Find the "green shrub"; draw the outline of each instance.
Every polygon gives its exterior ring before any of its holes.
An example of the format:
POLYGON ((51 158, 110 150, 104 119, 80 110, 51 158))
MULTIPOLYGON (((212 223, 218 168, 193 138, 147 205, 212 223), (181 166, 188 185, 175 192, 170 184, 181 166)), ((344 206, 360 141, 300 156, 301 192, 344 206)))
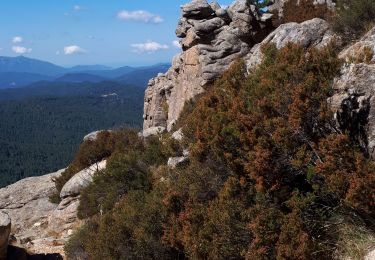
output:
POLYGON ((149 174, 148 169, 139 161, 140 153, 130 153, 128 154, 115 154, 108 162, 107 169, 102 172, 95 175, 93 183, 89 187, 82 191, 80 201, 80 205, 78 209, 78 216, 81 218, 86 218, 94 215, 100 212, 107 212, 111 209, 121 196, 132 190, 144 190, 146 191, 150 189, 150 184, 148 178, 149 174))
POLYGON ((68 259, 82 259, 80 260, 88 259, 88 256, 85 250, 84 245, 90 241, 90 236, 93 229, 92 225, 90 222, 85 224, 76 231, 65 244, 64 249, 65 252, 68 259))
POLYGON ((157 192, 147 193, 143 191, 131 191, 116 205, 112 212, 96 217, 92 221, 91 226, 95 227, 95 231, 91 231, 86 237, 81 240, 74 238, 66 248, 68 256, 76 252, 80 252, 81 246, 90 259, 106 259, 110 260, 125 259, 179 259, 180 253, 174 250, 163 243, 161 238, 163 233, 163 224, 166 214, 162 206, 160 196, 157 192))
POLYGON ((116 151, 122 151, 135 149, 141 144, 137 132, 131 129, 120 129, 111 132, 109 131, 103 131, 99 133, 96 140, 88 140, 82 143, 79 148, 72 163, 68 167, 61 175, 53 180, 55 183, 57 194, 53 194, 50 198, 50 202, 59 203, 59 194, 64 185, 78 172, 108 157, 116 151))
POLYGON ((275 15, 274 23, 277 25, 291 22, 295 22, 300 23, 315 18, 319 18, 327 20, 332 16, 332 11, 330 11, 325 3, 321 4, 314 4, 315 0, 289 0, 284 3, 283 10, 283 16, 280 18, 278 18, 278 14, 275 15))
POLYGON ((341 34, 346 40, 353 40, 361 36, 375 25, 375 2, 372 0, 338 0, 336 13, 333 20, 333 29, 337 32, 341 34))
POLYGON ((146 140, 136 137, 132 138, 132 144, 129 143, 126 148, 116 150, 108 160, 107 168, 94 176, 94 182, 81 192, 80 205, 78 211, 78 217, 83 218, 90 217, 101 212, 106 212, 113 208, 114 205, 123 195, 132 190, 139 190, 148 191, 151 187, 151 169, 166 162, 169 156, 172 156, 179 147, 175 142, 169 138, 162 140, 155 136, 151 136, 146 140))

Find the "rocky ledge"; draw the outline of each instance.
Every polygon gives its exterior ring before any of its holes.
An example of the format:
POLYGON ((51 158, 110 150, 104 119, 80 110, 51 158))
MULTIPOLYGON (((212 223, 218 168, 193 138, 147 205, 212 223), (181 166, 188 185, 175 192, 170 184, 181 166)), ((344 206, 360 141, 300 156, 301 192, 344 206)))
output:
POLYGON ((73 233, 82 223, 77 217, 80 191, 91 183, 96 172, 105 169, 106 165, 106 161, 102 161, 97 163, 78 173, 70 180, 65 184, 60 194, 61 200, 60 204, 55 204, 50 201, 49 197, 57 192, 55 186, 54 179, 62 174, 65 169, 44 176, 27 178, 7 187, 0 189, 0 260, 8 243, 9 231, 10 233, 10 245, 23 248, 30 254, 57 254, 64 255, 64 244, 73 233), (6 216, 9 216, 9 227, 6 216), (10 228, 10 219, 12 222, 12 228, 10 228))

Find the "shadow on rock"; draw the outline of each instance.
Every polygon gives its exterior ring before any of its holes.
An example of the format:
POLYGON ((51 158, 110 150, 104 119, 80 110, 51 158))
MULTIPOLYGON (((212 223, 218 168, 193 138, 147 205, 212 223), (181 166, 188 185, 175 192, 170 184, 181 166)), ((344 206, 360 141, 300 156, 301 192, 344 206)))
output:
POLYGON ((27 253, 25 249, 13 246, 9 246, 8 249, 8 255, 7 260, 61 260, 64 258, 59 254, 39 254, 31 255, 27 253))

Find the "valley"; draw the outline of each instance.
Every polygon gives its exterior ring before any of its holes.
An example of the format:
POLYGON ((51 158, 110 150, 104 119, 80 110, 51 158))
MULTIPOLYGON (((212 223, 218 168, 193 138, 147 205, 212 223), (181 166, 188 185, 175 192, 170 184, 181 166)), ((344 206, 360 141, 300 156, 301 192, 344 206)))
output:
POLYGON ((167 65, 160 64, 148 67, 137 68, 127 67, 107 71, 105 66, 80 66, 70 69, 68 73, 58 77, 49 75, 52 71, 56 73, 62 70, 57 67, 49 64, 41 66, 39 61, 32 65, 5 66, 0 61, 0 71, 11 69, 15 72, 0 72, 0 79, 0 84, 15 76, 21 82, 38 79, 38 75, 45 80, 35 82, 23 87, 0 89, 0 188, 27 177, 37 176, 63 168, 68 165, 82 140, 85 135, 93 131, 104 129, 113 129, 125 126, 140 129, 142 125, 143 102, 144 90, 150 78, 165 70, 167 65), (23 71, 28 70, 33 66, 39 66, 42 74, 32 74, 23 71), (89 68, 96 69, 96 71, 88 72, 89 68))

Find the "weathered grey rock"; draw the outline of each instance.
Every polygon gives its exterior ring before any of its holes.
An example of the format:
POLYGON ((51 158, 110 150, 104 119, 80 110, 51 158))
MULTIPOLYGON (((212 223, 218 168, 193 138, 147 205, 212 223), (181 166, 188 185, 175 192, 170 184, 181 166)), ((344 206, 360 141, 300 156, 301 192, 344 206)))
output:
POLYGON ((374 60, 373 53, 369 59, 369 63, 360 60, 352 59, 353 55, 357 58, 366 46, 374 51, 375 43, 375 27, 359 41, 350 46, 341 52, 339 56, 348 62, 342 67, 341 76, 335 79, 334 86, 335 94, 329 99, 338 124, 338 128, 351 132, 357 139, 360 143, 368 152, 371 157, 375 160, 375 101, 374 97, 375 93, 375 65, 370 61, 374 60))
POLYGON ((263 56, 261 46, 271 43, 275 44, 278 49, 283 47, 290 42, 302 45, 306 48, 311 47, 315 47, 320 48, 325 46, 333 40, 339 40, 339 37, 334 34, 330 29, 329 24, 325 21, 318 18, 314 18, 314 19, 306 21, 302 23, 289 23, 281 25, 275 30, 266 37, 261 43, 254 46, 246 57, 244 58, 246 62, 248 70, 251 70, 261 63, 263 56))
POLYGON ((210 5, 208 4, 206 0, 193 0, 192 2, 182 6, 182 16, 187 18, 191 18, 200 19, 210 17, 214 12, 214 11, 210 5))
POLYGON ((177 166, 183 163, 188 161, 189 158, 184 156, 180 157, 172 157, 168 159, 168 167, 170 167, 172 169, 176 168, 177 166))
POLYGON ((4 212, 0 211, 0 259, 6 259, 7 255, 8 242, 10 233, 11 231, 11 220, 8 214, 4 212))
POLYGON ((186 37, 187 31, 192 27, 190 23, 189 25, 187 18, 182 17, 179 21, 175 32, 177 37, 182 38, 186 37))
POLYGON ((14 245, 26 248, 29 252, 37 254, 56 253, 64 254, 64 245, 71 234, 71 231, 77 229, 81 224, 76 215, 78 204, 71 201, 63 207, 54 204, 49 201, 49 196, 57 192, 55 186, 53 179, 59 176, 65 169, 58 171, 58 172, 38 177, 27 178, 4 188, 0 189, 0 210, 6 212, 12 220, 11 236, 15 238, 14 245))
POLYGON ((182 128, 178 129, 180 130, 174 132, 171 137, 176 140, 179 141, 181 141, 183 139, 183 135, 182 128))
POLYGON ((181 164, 185 163, 189 161, 189 157, 190 153, 188 149, 184 149, 181 156, 174 157, 170 157, 168 160, 167 164, 172 170, 181 164))
POLYGON ((374 249, 371 251, 366 255, 364 260, 375 260, 375 249, 374 249))
POLYGON ((225 10, 218 5, 209 3, 205 0, 196 0, 182 7, 182 15, 175 34, 181 38, 183 52, 174 58, 172 66, 165 75, 151 79, 145 92, 144 109, 144 134, 158 134, 154 127, 161 127, 170 131, 182 112, 185 102, 193 98, 204 91, 205 86, 217 79, 231 64, 235 60, 248 54, 251 48, 258 39, 258 35, 266 24, 264 17, 262 22, 260 12, 246 0, 237 0, 225 10))
POLYGON ((218 17, 214 17, 214 18, 207 20, 199 21, 195 21, 193 26, 195 30, 196 35, 201 36, 210 35, 208 34, 214 33, 214 31, 222 27, 225 23, 226 22, 222 19, 218 17))
POLYGON ((144 131, 143 132, 143 137, 147 138, 148 137, 153 135, 157 135, 161 134, 166 131, 165 127, 153 127, 148 129, 144 131))
POLYGON ((226 9, 221 8, 216 10, 215 11, 215 15, 220 18, 227 23, 228 23, 232 20, 231 19, 226 9))
POLYGON ((60 198, 64 199, 68 197, 75 197, 79 195, 81 191, 92 183, 94 174, 99 171, 104 170, 106 167, 107 162, 108 161, 104 160, 103 161, 96 163, 74 175, 63 187, 60 193, 60 198))
POLYGON ((221 9, 221 6, 215 1, 213 2, 211 2, 210 5, 212 9, 212 10, 216 12, 217 10, 221 9))
POLYGON ((98 130, 100 131, 95 131, 88 134, 83 138, 83 141, 93 141, 97 140, 99 134, 103 132, 111 132, 111 130, 98 130))

